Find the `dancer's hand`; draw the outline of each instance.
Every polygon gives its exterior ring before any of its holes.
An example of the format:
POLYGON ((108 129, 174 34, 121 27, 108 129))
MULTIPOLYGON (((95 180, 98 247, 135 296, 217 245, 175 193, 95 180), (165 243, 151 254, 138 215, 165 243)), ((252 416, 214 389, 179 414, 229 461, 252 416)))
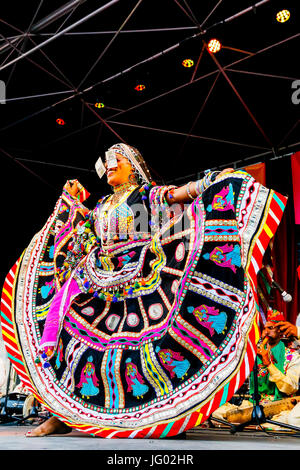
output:
POLYGON ((227 168, 223 170, 217 175, 215 182, 216 181, 226 174, 229 173, 233 173, 235 170, 232 168, 227 168))
POLYGON ((79 190, 78 185, 76 180, 68 180, 64 188, 69 192, 69 194, 75 197, 77 194, 79 190))

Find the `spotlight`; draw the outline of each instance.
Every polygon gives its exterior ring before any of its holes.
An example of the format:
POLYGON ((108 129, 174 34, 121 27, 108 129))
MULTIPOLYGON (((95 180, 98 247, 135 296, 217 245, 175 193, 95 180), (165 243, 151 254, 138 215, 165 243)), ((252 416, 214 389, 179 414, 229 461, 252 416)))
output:
POLYGON ((208 49, 211 53, 215 53, 219 52, 222 46, 221 45, 220 41, 216 39, 211 39, 208 44, 208 49))
POLYGON ((65 125, 65 121, 63 119, 59 118, 57 119, 56 120, 57 124, 61 125, 65 125))
POLYGON ((194 61, 191 59, 186 59, 182 61, 182 65, 187 68, 189 68, 193 66, 194 65, 194 61))
POLYGON ((145 89, 145 85, 141 84, 140 84, 136 86, 135 89, 137 91, 141 91, 145 89))
POLYGON ((290 11, 289 11, 285 9, 280 11, 276 14, 276 20, 281 23, 283 23, 289 20, 290 16, 290 11))
POLYGON ((105 107, 104 103, 96 102, 95 105, 95 107, 100 108, 104 108, 105 107))

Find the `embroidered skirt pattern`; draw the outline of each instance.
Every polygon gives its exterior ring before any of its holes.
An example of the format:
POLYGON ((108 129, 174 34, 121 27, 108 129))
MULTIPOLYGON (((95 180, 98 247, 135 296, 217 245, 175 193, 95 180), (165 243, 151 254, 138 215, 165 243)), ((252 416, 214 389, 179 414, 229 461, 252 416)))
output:
MULTIPOLYGON (((48 410, 69 426, 92 435, 108 438, 163 438, 181 433, 204 422, 216 408, 228 401, 249 375, 253 366, 259 332, 258 319, 257 274, 262 264, 262 257, 280 222, 286 203, 286 198, 258 183, 247 173, 239 171, 217 180, 189 205, 184 213, 148 237, 119 240, 104 251, 100 243, 94 243, 88 253, 79 250, 66 276, 63 269, 73 232, 85 219, 82 202, 74 202, 64 191, 44 227, 33 238, 30 244, 7 275, 1 298, 1 326, 7 353, 22 382, 48 410), (47 346, 54 348, 55 354, 47 356, 47 346)), ((148 192, 150 206, 164 189, 157 187, 148 192)))

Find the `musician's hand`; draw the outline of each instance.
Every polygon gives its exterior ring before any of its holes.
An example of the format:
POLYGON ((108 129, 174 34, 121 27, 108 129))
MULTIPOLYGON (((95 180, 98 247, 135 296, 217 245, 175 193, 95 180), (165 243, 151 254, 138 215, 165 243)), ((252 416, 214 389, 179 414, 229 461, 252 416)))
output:
POLYGON ((226 174, 229 173, 233 173, 235 170, 232 168, 227 168, 223 170, 217 175, 217 176, 215 180, 216 181, 226 174))
POLYGON ((282 333, 287 336, 292 336, 297 337, 298 335, 297 327, 291 323, 286 321, 279 321, 277 325, 282 333))
POLYGON ((261 340, 263 340, 267 335, 267 330, 265 329, 263 329, 261 336, 261 340))
POLYGON ((257 350, 257 354, 261 357, 263 365, 268 366, 271 364, 270 355, 270 350, 271 350, 270 346, 268 342, 268 338, 266 337, 265 337, 262 342, 258 345, 257 350))

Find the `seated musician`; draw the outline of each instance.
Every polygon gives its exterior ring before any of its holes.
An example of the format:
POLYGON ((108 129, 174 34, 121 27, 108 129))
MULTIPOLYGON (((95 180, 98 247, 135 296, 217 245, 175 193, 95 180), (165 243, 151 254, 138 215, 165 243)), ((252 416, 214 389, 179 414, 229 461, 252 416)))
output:
MULTIPOLYGON (((281 321, 278 323, 278 327, 283 335, 288 338, 291 342, 298 343, 298 348, 300 343, 300 326, 297 326, 287 321, 281 321)), ((287 413, 286 419, 286 423, 290 425, 300 427, 300 402, 298 402, 289 413, 287 413)))
MULTIPOLYGON (((291 325, 287 325, 282 314, 276 310, 269 310, 266 322, 259 342, 257 347, 258 383, 258 391, 260 398, 260 404, 264 406, 271 403, 297 394, 299 386, 300 370, 300 355, 298 351, 290 347, 282 341, 283 331, 285 325, 285 335, 291 325)), ((239 407, 230 403, 222 406, 213 413, 212 417, 226 419, 233 410, 251 407, 254 401, 251 397, 249 401, 245 399, 239 407)), ((282 404, 282 411, 280 407, 274 407, 274 415, 267 415, 275 421, 287 423, 290 410, 296 404, 291 402, 293 404, 282 404)), ((253 371, 250 376, 250 380, 249 395, 253 398, 254 388, 253 371)), ((290 334, 295 332, 295 328, 290 328, 290 334)), ((300 419, 300 406, 299 408, 299 421, 300 419)), ((234 414, 238 420, 238 415, 234 414)))

